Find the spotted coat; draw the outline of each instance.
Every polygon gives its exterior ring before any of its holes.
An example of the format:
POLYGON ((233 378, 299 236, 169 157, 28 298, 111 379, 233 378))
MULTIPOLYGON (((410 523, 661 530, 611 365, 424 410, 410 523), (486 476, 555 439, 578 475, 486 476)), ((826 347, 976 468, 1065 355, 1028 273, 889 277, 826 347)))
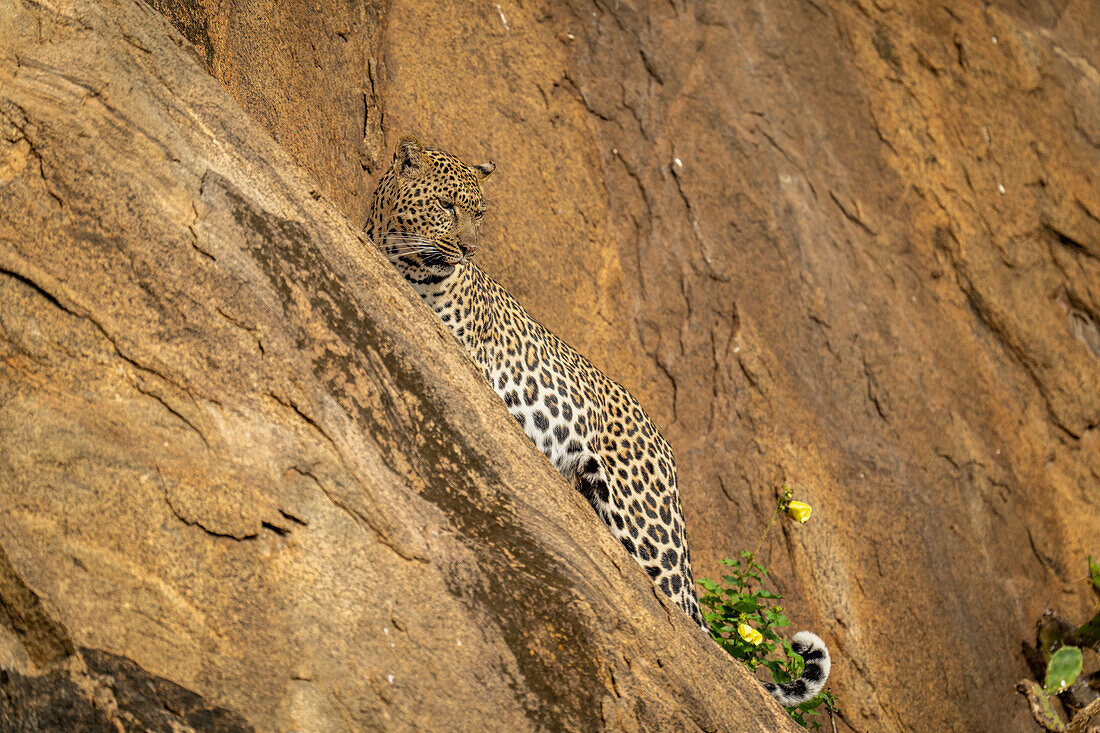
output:
POLYGON ((623 387, 606 376, 581 355, 532 318, 514 298, 470 260, 476 252, 477 230, 484 207, 480 182, 495 169, 492 163, 470 167, 443 151, 422 148, 414 138, 401 139, 392 166, 383 176, 376 191, 366 232, 456 336, 527 435, 589 502, 603 522, 659 588, 705 630, 694 586, 672 451, 635 398, 623 387))

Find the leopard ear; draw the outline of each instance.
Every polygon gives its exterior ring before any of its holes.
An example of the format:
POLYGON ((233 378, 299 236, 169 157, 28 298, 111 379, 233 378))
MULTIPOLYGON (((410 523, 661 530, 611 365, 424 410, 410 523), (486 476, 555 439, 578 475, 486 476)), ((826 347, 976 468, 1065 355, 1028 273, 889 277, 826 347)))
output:
POLYGON ((477 173, 480 178, 484 179, 490 176, 494 172, 496 167, 493 161, 488 162, 472 166, 473 170, 477 173))
POLYGON ((405 178, 417 178, 424 169, 424 151, 419 141, 409 134, 400 139, 394 153, 394 164, 399 175, 405 178))

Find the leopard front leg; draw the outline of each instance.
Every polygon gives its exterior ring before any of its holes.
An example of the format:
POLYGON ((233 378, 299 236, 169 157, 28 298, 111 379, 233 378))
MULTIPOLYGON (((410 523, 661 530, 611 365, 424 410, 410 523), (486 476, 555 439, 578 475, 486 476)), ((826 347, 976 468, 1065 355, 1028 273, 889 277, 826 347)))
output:
POLYGON ((604 459, 595 451, 583 453, 577 480, 578 489, 612 533, 643 568, 658 588, 692 618, 704 631, 708 631, 697 601, 689 554, 683 538, 682 521, 676 524, 660 522, 673 512, 680 513, 678 498, 674 492, 664 492, 665 500, 659 507, 655 499, 656 494, 641 493, 631 498, 631 491, 645 485, 636 480, 630 487, 609 471, 604 459))
POLYGON ((636 424, 625 427, 619 416, 608 421, 603 406, 579 384, 562 381, 559 371, 527 377, 486 369, 486 376, 524 431, 567 480, 573 482, 614 536, 639 563, 659 589, 705 629, 697 601, 675 483, 675 464, 669 449, 641 411, 631 416, 636 424), (640 459, 632 454, 635 449, 653 455, 653 460, 640 459), (633 435, 629 458, 625 458, 626 440, 633 435))

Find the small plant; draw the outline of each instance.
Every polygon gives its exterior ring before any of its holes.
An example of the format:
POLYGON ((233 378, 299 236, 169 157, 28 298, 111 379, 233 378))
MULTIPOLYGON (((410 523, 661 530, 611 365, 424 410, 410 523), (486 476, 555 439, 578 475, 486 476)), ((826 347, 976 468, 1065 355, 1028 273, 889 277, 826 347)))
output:
MULTIPOLYGON (((726 559, 720 562, 731 569, 721 584, 702 577, 698 582, 705 592, 698 601, 705 608, 704 615, 714 640, 732 656, 754 672, 760 667, 767 667, 773 682, 781 684, 798 678, 804 670, 803 658, 793 651, 788 641, 776 633, 775 629, 790 626, 789 621, 778 602, 782 596, 764 585, 768 572, 756 559, 764 540, 780 514, 785 513, 798 522, 806 523, 812 508, 803 502, 792 501, 793 492, 784 484, 777 500, 777 506, 754 551, 741 551, 739 559, 726 559)), ((803 727, 814 729, 821 727, 821 723, 813 718, 821 715, 821 706, 831 713, 837 712, 837 697, 829 691, 823 691, 812 699, 787 709, 792 718, 803 727)))
MULTIPOLYGON (((1079 696, 1079 687, 1090 687, 1100 683, 1100 672, 1082 676, 1084 658, 1082 649, 1087 647, 1100 652, 1100 612, 1096 613, 1089 621, 1075 628, 1048 609, 1037 626, 1037 640, 1034 648, 1024 644, 1025 656, 1036 678, 1042 681, 1042 685, 1032 679, 1020 680, 1016 689, 1027 698, 1036 722, 1045 730, 1078 733, 1085 730, 1091 720, 1100 713, 1100 698, 1094 698, 1086 706, 1079 696), (1072 717, 1067 724, 1058 713, 1056 702, 1059 698, 1072 717)), ((1100 565, 1090 556, 1088 560, 1089 581, 1096 592, 1100 595, 1100 565)))

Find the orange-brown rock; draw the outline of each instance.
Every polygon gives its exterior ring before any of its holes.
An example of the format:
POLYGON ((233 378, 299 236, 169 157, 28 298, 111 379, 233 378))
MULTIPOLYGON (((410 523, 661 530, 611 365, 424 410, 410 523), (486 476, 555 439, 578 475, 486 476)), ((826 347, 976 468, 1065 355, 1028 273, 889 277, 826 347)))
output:
MULTIPOLYGON (((374 2, 349 5, 153 0, 194 46, 186 46, 314 180, 305 184, 240 122, 209 128, 186 146, 222 156, 214 169, 276 217, 310 222, 312 251, 356 251, 313 219, 321 208, 264 182, 281 175, 330 199, 354 224, 363 221, 373 184, 398 136, 409 132, 470 159, 494 158, 482 264, 545 322, 640 397, 675 448, 698 574, 716 576, 718 560, 754 543, 781 480, 816 507, 808 526, 787 525, 764 549, 797 626, 817 629, 834 650, 833 687, 842 697, 842 731, 1026 730, 1033 725, 1013 683, 1027 672, 1019 647, 1045 606, 1083 619, 1089 603, 1081 565, 1100 532, 1100 27, 1088 0, 964 2, 933 6, 895 0, 669 3, 374 2), (262 178, 236 156, 242 142, 279 173, 262 178)), ((231 421, 244 389, 227 381, 226 411, 190 382, 170 393, 130 341, 57 353, 22 319, 2 332, 40 383, 30 403, 3 396, 3 426, 5 486, 19 486, 18 510, 38 517, 21 458, 68 477, 87 453, 106 463, 132 451, 89 453, 80 436, 115 436, 117 420, 87 425, 151 391, 200 429, 189 433, 163 408, 164 428, 181 432, 163 456, 147 446, 126 461, 206 462, 201 482, 166 475, 161 491, 173 522, 275 541, 295 510, 277 501, 288 478, 263 479, 264 497, 204 505, 203 496, 248 496, 251 478, 226 478, 224 458, 260 464, 272 444, 298 445, 299 437, 260 436, 252 421, 290 420, 264 399, 231 421), (60 417, 38 406, 53 384, 79 385, 91 408, 54 395, 60 417), (65 463, 34 446, 73 445, 65 463)), ((439 420, 481 419, 476 446, 460 446, 447 476, 467 476, 492 496, 527 503, 534 484, 565 507, 543 515, 563 528, 544 548, 587 547, 601 535, 546 472, 515 498, 506 479, 485 477, 485 450, 511 472, 536 470, 492 405, 447 348, 408 334, 431 329, 397 282, 345 296, 395 341, 425 388, 385 387, 335 359, 323 363, 311 394, 335 394, 327 409, 349 415, 328 456, 394 455, 348 448, 378 428, 346 405, 363 395, 395 412, 385 431, 404 438, 394 481, 374 483, 353 465, 340 487, 358 497, 361 486, 420 486, 439 463, 415 427, 423 411, 444 410, 439 420)), ((113 144, 134 127, 162 142, 224 113, 206 82, 186 73, 164 81, 171 104, 129 127, 105 114, 32 146, 42 124, 79 120, 103 103, 103 88, 77 93, 63 80, 37 90, 83 97, 82 107, 44 116, 30 134, 7 131, 0 166, 0 241, 9 253, 12 226, 60 261, 28 275, 16 313, 31 313, 35 282, 61 306, 99 308, 80 267, 100 267, 103 304, 152 302, 181 313, 194 294, 243 293, 242 286, 148 293, 141 283, 190 284, 185 276, 133 259, 134 274, 111 280, 120 264, 71 226, 66 250, 11 201, 12 183, 37 170, 41 203, 113 189, 100 157, 62 155, 79 128, 113 144)), ((199 708, 236 710, 263 727, 229 690, 215 653, 169 656, 138 632, 105 643, 64 614, 96 597, 62 561, 45 579, 27 575, 50 562, 17 543, 6 492, 0 541, 42 618, 69 631, 20 641, 50 657, 88 644, 116 652, 202 696, 199 708)), ((2 50, 6 99, 10 76, 68 80, 60 49, 81 36, 81 14, 66 6, 50 22, 49 49, 27 56, 39 37, 14 10, 4 10, 2 50)), ((301 300, 289 321, 275 301, 241 295, 226 315, 248 325, 235 338, 305 328, 307 359, 346 348, 329 310, 301 300)), ((159 316, 135 336, 202 384, 225 371, 226 338, 159 316), (212 345, 215 368, 194 355, 204 353, 178 332, 212 345)), ((187 215, 187 197, 149 197, 150 185, 133 184, 96 232, 147 206, 166 218, 157 227, 227 216, 192 165, 203 206, 187 215)), ((199 555, 184 589, 203 594, 252 565, 226 569, 216 553, 199 555)), ((230 619, 285 582, 264 577, 210 617, 230 619)), ((45 477, 41 481, 75 501, 111 500, 80 480, 45 477)), ((409 524, 385 501, 386 538, 423 525, 419 503, 409 524)), ((233 648, 281 637, 275 628, 228 633, 233 648)), ((256 348, 231 368, 276 379, 256 348)), ((324 588, 380 575, 344 558, 350 566, 324 588)), ((580 598, 613 583, 588 565, 580 598)), ((115 36, 137 42, 118 58, 144 58, 130 25, 115 24, 115 36)), ((403 719, 404 697, 363 712, 403 719)), ((165 611, 163 638, 191 628, 165 611)), ((602 544, 633 589, 635 570, 602 544)), ((359 662, 386 648, 367 635, 359 662)), ((364 363, 385 364, 371 334, 364 363)), ((120 229, 151 247, 154 229, 120 229)), ((129 542, 153 541, 122 526, 112 531, 129 542)), ((4 360, 2 390, 22 374, 4 360)), ((448 630, 478 628, 456 611, 448 630)), ((155 588, 141 611, 158 617, 155 588)), ((375 672, 372 695, 393 692, 375 672)), ((134 552, 141 573, 160 563, 134 552)), ((313 683, 297 679, 288 689, 303 696, 313 683)), ((411 605, 450 603, 450 592, 411 605)), ((382 615, 376 597, 358 613, 382 615)), ((33 541, 58 530, 34 524, 33 541)), ((434 644, 423 621, 417 643, 434 644)), ((183 73, 164 59, 157 73, 183 73)), ((348 254, 365 271, 375 260, 348 254)), ((280 606, 266 597, 256 615, 280 606)))
POLYGON ((210 0, 159 3, 198 48, 208 68, 316 179, 318 188, 355 222, 364 219, 370 190, 397 137, 408 132, 468 158, 496 160, 481 261, 531 312, 640 396, 677 451, 688 528, 699 574, 715 577, 718 560, 754 543, 782 480, 816 508, 810 525, 785 527, 764 550, 798 626, 820 630, 834 651, 834 688, 842 696, 843 726, 860 731, 1026 730, 1032 724, 1013 683, 1028 672, 1019 649, 1048 605, 1082 619, 1090 609, 1082 564, 1100 535, 1100 18, 1088 0, 963 2, 934 5, 895 0, 724 2, 379 2, 317 11, 300 1, 244 7, 210 0))
POLYGON ((235 104, 164 17, 140 2, 75 0, 53 4, 9 3, 0 8, 0 658, 0 730, 42 730, 792 730, 793 724, 754 680, 654 592, 650 582, 521 433, 440 324, 273 140, 235 104))

